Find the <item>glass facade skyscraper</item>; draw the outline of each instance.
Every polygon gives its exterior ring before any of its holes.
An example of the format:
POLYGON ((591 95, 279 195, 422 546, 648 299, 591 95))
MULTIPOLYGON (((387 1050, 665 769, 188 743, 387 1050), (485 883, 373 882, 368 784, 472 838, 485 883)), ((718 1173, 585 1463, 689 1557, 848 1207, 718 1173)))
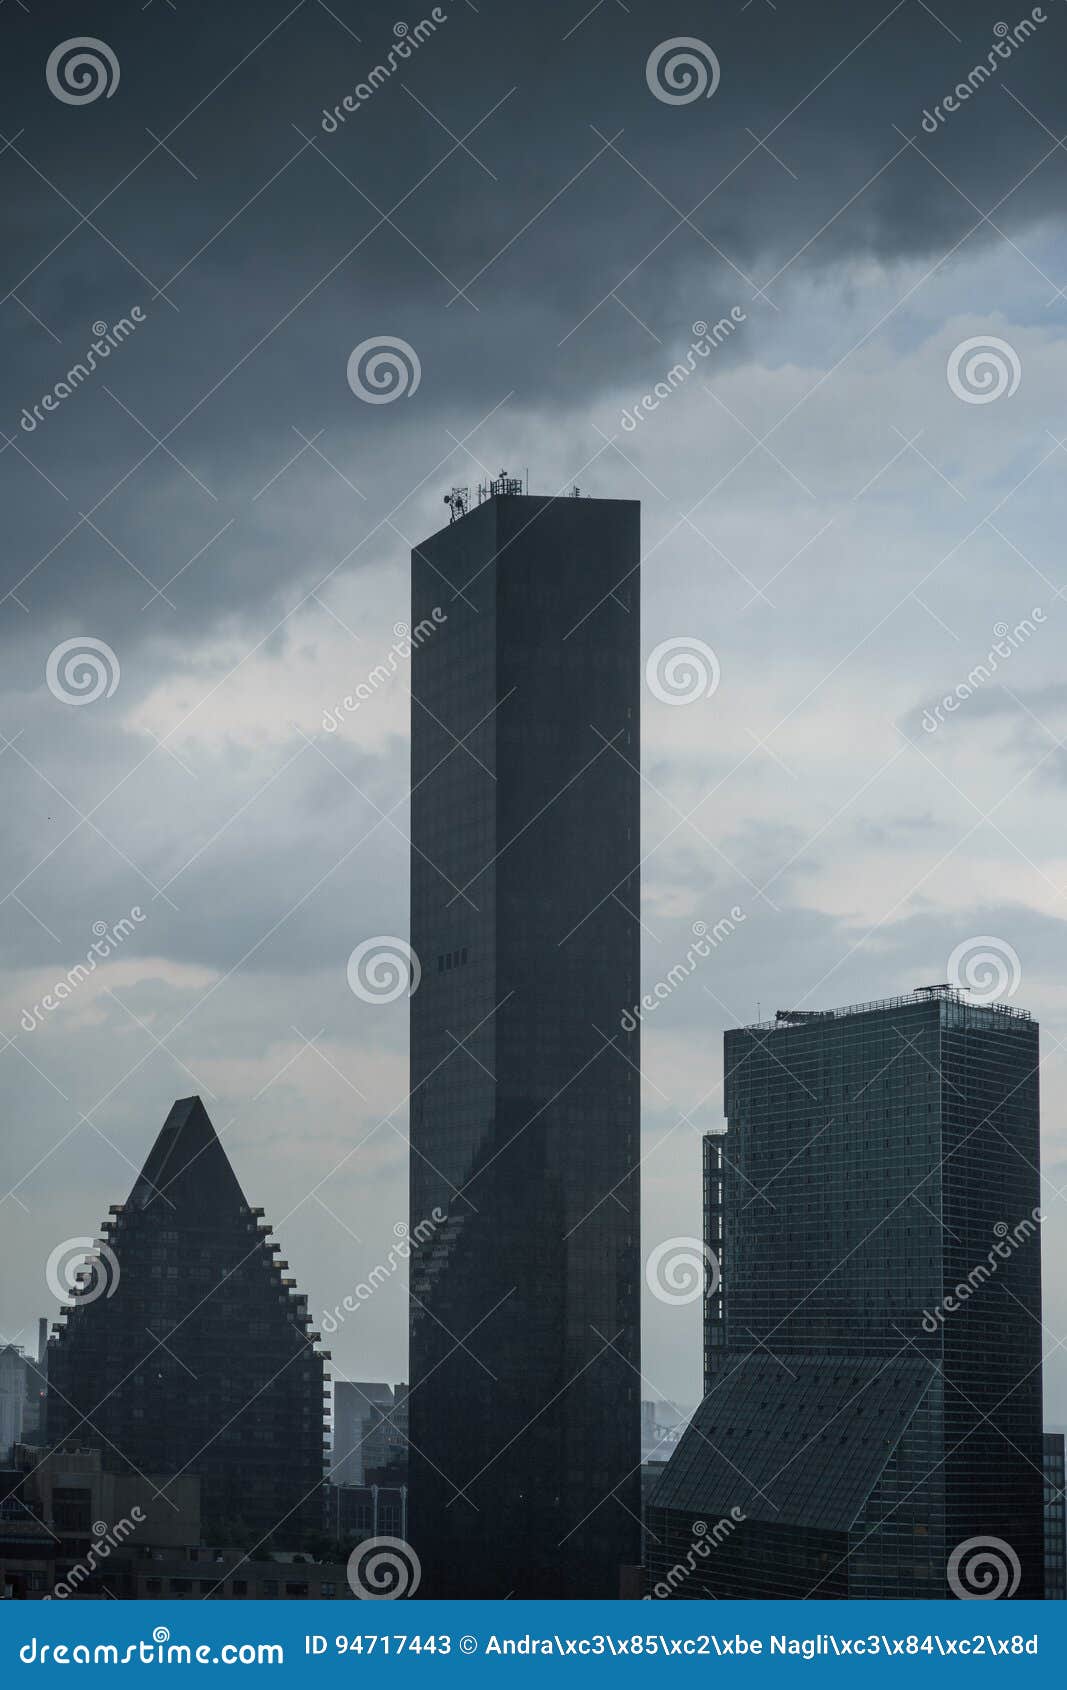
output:
POLYGON ((428 1596, 616 1596, 621 1566, 639 1561, 639 1034, 620 1030, 621 1013, 639 997, 639 506, 633 501, 527 497, 506 483, 412 553, 412 941, 422 980, 411 1000, 411 1238, 410 1535, 428 1596), (418 1223, 442 1216, 421 1243, 418 1223))
POLYGON ((706 1232, 721 1239, 722 1289, 705 1322, 706 1398, 651 1502, 652 1570, 662 1576, 696 1516, 740 1506, 747 1519, 678 1595, 945 1596, 984 1572, 971 1566, 973 1539, 992 1539, 1005 1595, 1042 1596, 1042 1504, 1038 1028, 1026 1013, 998 1003, 973 1003, 946 986, 829 1012, 779 1013, 774 1022, 725 1034, 726 1135, 705 1142, 706 1232))

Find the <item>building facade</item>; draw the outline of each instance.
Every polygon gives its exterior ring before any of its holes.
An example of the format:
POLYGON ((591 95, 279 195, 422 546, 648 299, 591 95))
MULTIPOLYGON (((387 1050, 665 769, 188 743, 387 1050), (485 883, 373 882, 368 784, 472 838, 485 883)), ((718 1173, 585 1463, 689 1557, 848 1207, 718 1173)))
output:
POLYGON ((445 1219, 412 1253, 410 1433, 411 1530, 427 1596, 617 1596, 621 1567, 639 1559, 639 1033, 620 1031, 621 1014, 639 998, 639 508, 636 502, 527 497, 507 479, 412 553, 412 628, 417 639, 412 664, 412 941, 423 975, 411 1002, 411 1229, 438 1210, 445 1219))
MULTIPOLYGON (((98 1259, 49 1342, 47 1422, 51 1445, 100 1449, 105 1467, 170 1476, 199 1475, 204 1534, 217 1543, 278 1540, 289 1546, 320 1534, 323 1527, 324 1363, 303 1297, 287 1277, 261 1210, 249 1206, 202 1102, 196 1097, 176 1101, 125 1204, 115 1205, 102 1229, 98 1259)), ((168 1490, 155 1508, 167 1508, 168 1490)))
POLYGON ((407 1487, 403 1485, 376 1484, 326 1486, 328 1532, 333 1541, 345 1548, 369 1538, 388 1537, 408 1541, 407 1487))
POLYGON ((1045 1600, 1067 1600, 1067 1516, 1065 1508, 1065 1436, 1062 1432, 1044 1432, 1043 1447, 1045 1485, 1045 1600))
POLYGON ((1001 1004, 973 1004, 948 987, 936 987, 884 1002, 821 1013, 779 1013, 774 1023, 727 1032, 724 1055, 727 1132, 719 1145, 708 1233, 719 1228, 722 1294, 718 1336, 707 1345, 707 1396, 649 1506, 651 1575, 661 1583, 688 1551, 693 1521, 740 1509, 745 1518, 674 1595, 942 1597, 967 1588, 971 1539, 995 1539, 1003 1566, 1002 1596, 1042 1597, 1043 1586, 1038 1028, 1028 1015, 1001 1004))
POLYGON ((202 1547, 182 1555, 157 1551, 147 1558, 129 1552, 119 1553, 108 1567, 108 1582, 118 1599, 151 1601, 194 1600, 354 1600, 345 1562, 322 1562, 291 1555, 269 1559, 250 1556, 239 1550, 202 1547))
POLYGON ((144 1556, 156 1551, 192 1553, 186 1546, 200 1544, 200 1480, 193 1475, 167 1476, 108 1470, 100 1449, 62 1447, 52 1451, 22 1444, 13 1451, 12 1465, 0 1473, 0 1578, 15 1597, 107 1599, 115 1590, 115 1569, 126 1555, 144 1556), (161 1505, 159 1493, 166 1486, 170 1505, 161 1505))
POLYGON ((705 1268, 705 1292, 703 1300, 703 1392, 707 1394, 720 1361, 725 1340, 725 1287, 722 1274, 723 1239, 722 1231, 723 1215, 724 1134, 720 1131, 706 1133, 702 1140, 703 1217, 705 1268))

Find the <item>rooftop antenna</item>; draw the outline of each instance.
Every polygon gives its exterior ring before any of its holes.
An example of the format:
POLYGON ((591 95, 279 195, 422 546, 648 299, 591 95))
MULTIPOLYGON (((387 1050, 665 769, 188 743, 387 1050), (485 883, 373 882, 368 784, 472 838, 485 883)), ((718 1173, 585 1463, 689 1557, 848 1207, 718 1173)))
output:
POLYGON ((521 495, 523 491, 523 481, 521 477, 512 477, 505 468, 502 468, 497 476, 489 481, 488 497, 508 495, 521 495))
POLYGON ((470 503, 470 493, 467 487, 453 487, 444 495, 443 502, 450 508, 450 524, 454 523, 468 511, 470 503))

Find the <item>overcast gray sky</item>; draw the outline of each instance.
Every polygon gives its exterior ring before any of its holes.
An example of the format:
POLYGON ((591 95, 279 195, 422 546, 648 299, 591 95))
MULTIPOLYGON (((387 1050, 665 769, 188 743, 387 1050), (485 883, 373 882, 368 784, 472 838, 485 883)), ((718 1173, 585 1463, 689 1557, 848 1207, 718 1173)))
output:
MULTIPOLYGON (((6 209, 0 337, 3 353, 3 852, 0 911, 5 1271, 0 1279, 0 1329, 27 1342, 36 1314, 56 1312, 43 1273, 52 1246, 89 1233, 127 1190, 174 1096, 202 1093, 250 1201, 264 1204, 314 1311, 332 1309, 387 1254, 406 1215, 406 1003, 365 1004, 348 989, 346 959, 364 937, 407 931, 407 667, 331 734, 322 717, 385 657, 408 610, 408 546, 441 525, 445 489, 528 466, 531 490, 642 499, 644 644, 701 640, 717 654, 720 685, 682 709, 645 695, 644 976, 649 989, 687 952, 694 925, 742 908, 745 922, 645 1024, 645 1242, 699 1234, 700 1131, 721 1123, 721 1029, 783 1007, 847 1004, 946 979, 953 953, 988 935, 1014 997, 1043 1023, 1048 1420, 1066 1422, 1063 1097, 1067 682, 1062 678, 1067 264, 1063 0, 1047 0, 1029 39, 1002 34, 1031 13, 965 0, 747 0, 716 7, 640 0, 449 0, 415 47, 416 12, 340 1, 18 6, 0 14, 0 165, 6 209), (49 654, 86 637, 109 647, 120 673, 111 693, 75 706, 48 688, 49 654), (383 337, 408 343, 420 373, 407 394, 372 405, 346 379, 352 349, 383 337), (96 99, 58 99, 45 77, 52 48, 80 34, 104 39, 114 58, 96 99), (134 930, 88 981, 27 1031, 34 1004, 135 906, 134 930), (634 427, 624 421, 710 324, 735 309, 733 332, 634 427), (100 332, 137 309, 143 319, 71 393, 33 414, 100 332), (649 57, 679 37, 696 39, 710 94, 657 79, 649 57), (1027 618, 1008 655, 933 732, 923 718, 1027 618), (321 122, 404 39, 410 55, 332 130, 321 122), (978 63, 992 68, 953 112, 943 102, 978 63), (961 345, 993 337, 992 361, 971 374, 961 345)), ((398 1380, 406 1370, 405 1280, 398 1272, 331 1339, 342 1375, 398 1380)), ((697 1398, 699 1314, 647 1301, 644 1394, 697 1398)))

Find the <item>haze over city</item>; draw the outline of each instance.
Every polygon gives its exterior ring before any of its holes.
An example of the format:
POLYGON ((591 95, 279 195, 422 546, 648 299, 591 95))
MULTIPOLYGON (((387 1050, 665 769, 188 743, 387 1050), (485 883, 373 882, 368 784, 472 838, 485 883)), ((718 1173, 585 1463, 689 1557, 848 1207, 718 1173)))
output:
MULTIPOLYGON (((643 688, 643 992, 686 958, 698 923, 732 930, 642 1021, 644 1238, 699 1237, 701 1133, 722 1123, 722 1031, 779 1010, 846 1005, 949 979, 973 951, 994 953, 1001 995, 1042 1022, 1046 1325, 1063 1331, 1065 814, 1061 401, 1067 375, 1062 4, 932 134, 922 120, 990 49, 1001 13, 988 4, 751 6, 712 19, 704 6, 458 5, 343 124, 323 121, 399 37, 385 6, 239 4, 154 6, 99 23, 122 67, 115 95, 78 107, 54 98, 43 69, 56 42, 87 27, 80 7, 5 8, 0 89, 9 234, 0 336, 5 352, 2 758, 7 796, 2 892, 5 1249, 0 1328, 20 1343, 58 1306, 44 1279, 52 1245, 87 1235, 128 1191, 175 1096, 202 1095, 250 1202, 267 1207, 314 1316, 337 1308, 390 1253, 407 1218, 408 999, 368 1004, 349 987, 348 957, 370 935, 408 933, 409 549, 449 520, 442 496, 508 470, 536 491, 642 501, 642 656, 675 639, 711 648, 718 679, 683 709, 643 688), (672 105, 650 87, 649 56, 670 35, 711 41, 720 73, 712 96, 672 105), (48 658, 65 640, 103 641, 117 662, 102 696, 78 709, 48 686, 48 658), (366 403, 348 373, 354 349, 385 337, 414 352, 395 403, 366 403), (993 337, 1003 383, 991 403, 961 398, 961 346, 993 337), (134 324, 68 398, 34 411, 111 324, 134 324), (52 1012, 34 1009, 122 921, 113 953, 52 1012)), ((401 1262, 330 1338, 340 1375, 400 1381, 407 1371, 407 1274, 401 1262)), ((701 1394, 699 1309, 645 1296, 643 1392, 693 1405, 701 1394)), ((1053 1341, 1046 1364, 1046 1424, 1067 1422, 1064 1350, 1053 1341)))

